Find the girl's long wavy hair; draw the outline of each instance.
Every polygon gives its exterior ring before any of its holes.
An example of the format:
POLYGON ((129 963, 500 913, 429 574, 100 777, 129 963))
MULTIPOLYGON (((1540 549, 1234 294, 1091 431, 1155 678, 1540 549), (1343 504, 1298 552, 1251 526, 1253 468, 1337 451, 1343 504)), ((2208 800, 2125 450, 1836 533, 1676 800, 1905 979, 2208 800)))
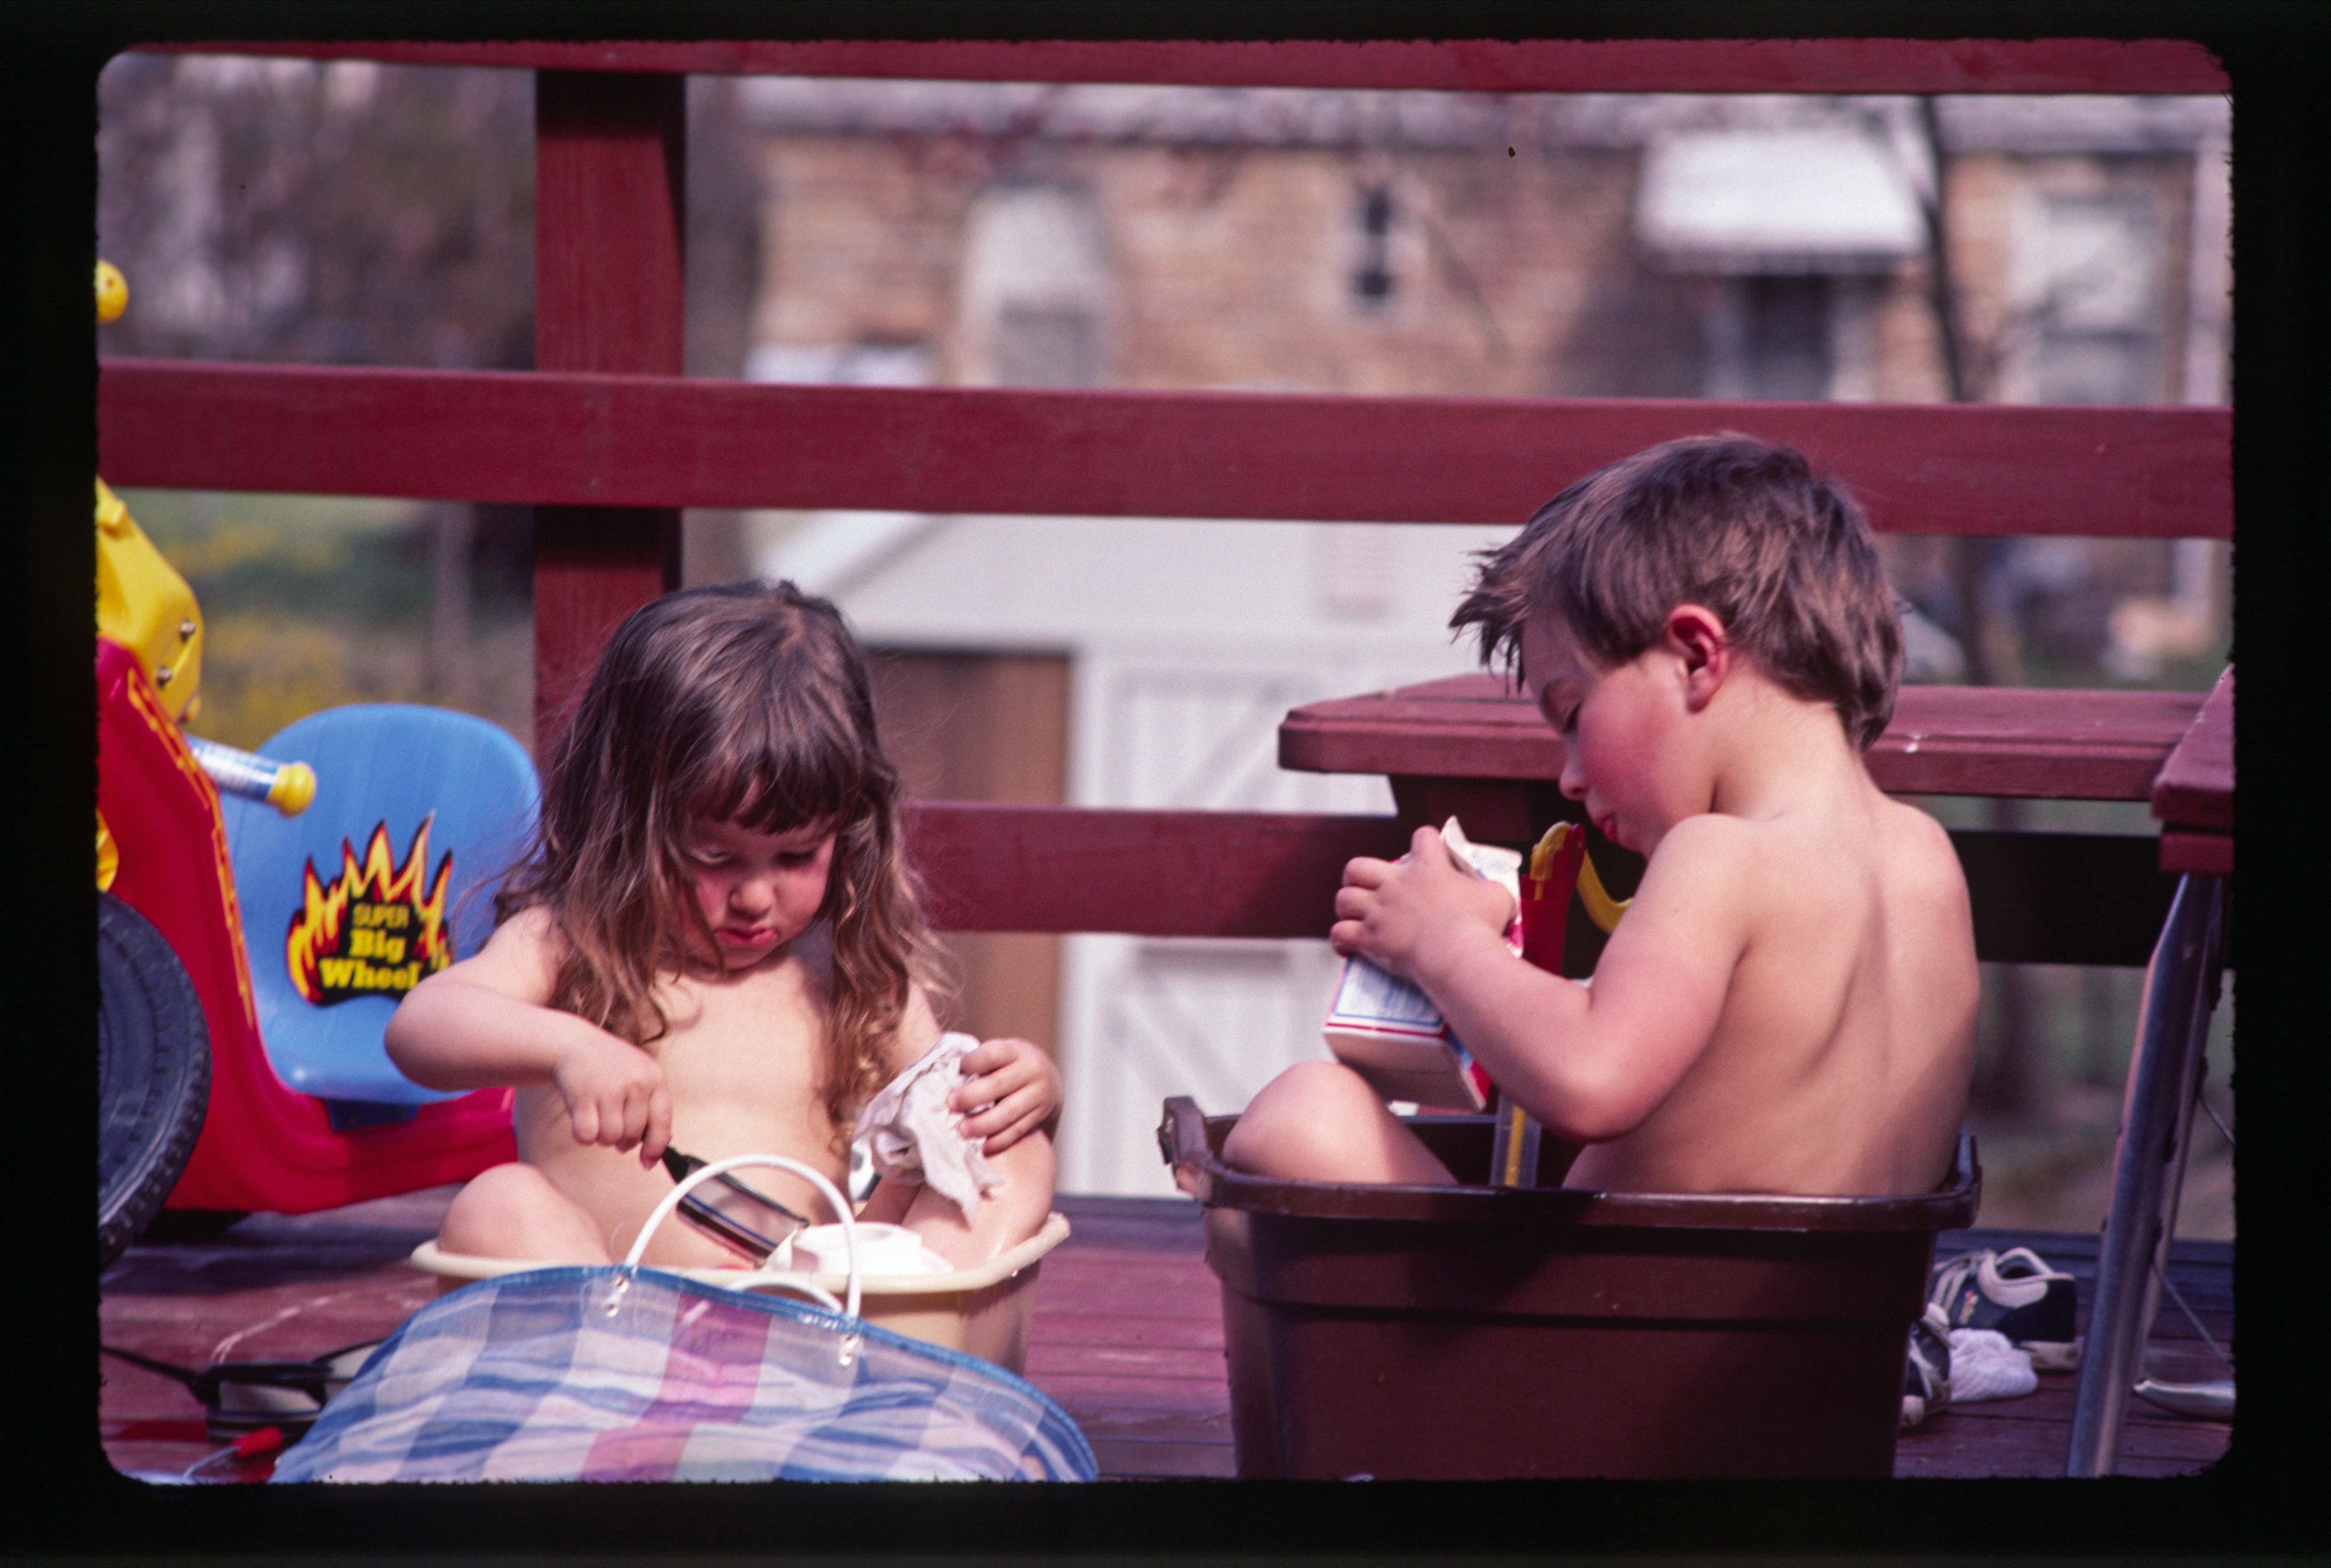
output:
POLYGON ((787 584, 727 584, 667 594, 633 613, 609 639, 548 762, 535 839, 496 897, 497 920, 535 905, 547 909, 565 940, 552 1003, 645 1048, 668 1032, 669 1022, 652 995, 658 975, 679 971, 695 955, 723 955, 692 893, 685 839, 691 822, 708 817, 772 833, 831 823, 836 838, 820 920, 831 923, 832 958, 823 1097, 838 1140, 885 1077, 884 1056, 900 1024, 913 984, 935 990, 939 968, 897 823, 899 777, 879 746, 866 659, 832 604, 787 584))

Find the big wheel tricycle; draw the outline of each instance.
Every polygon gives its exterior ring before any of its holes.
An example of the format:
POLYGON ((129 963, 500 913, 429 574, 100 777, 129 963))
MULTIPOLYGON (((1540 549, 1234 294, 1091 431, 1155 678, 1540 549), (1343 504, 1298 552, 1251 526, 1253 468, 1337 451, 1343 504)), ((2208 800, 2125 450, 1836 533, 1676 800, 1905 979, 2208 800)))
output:
MULTIPOLYGON (((193 737, 182 727, 197 710, 204 624, 193 594, 100 479, 97 483, 99 792, 97 813, 100 1268, 109 1265, 166 1208, 216 1215, 308 1212, 461 1180, 513 1155, 508 1088, 445 1096, 408 1082, 388 1063, 378 1037, 397 999, 423 976, 476 948, 491 927, 486 893, 530 832, 538 795, 526 752, 500 728, 472 716, 393 703, 337 708, 298 721, 252 754, 193 737)), ((98 318, 119 317, 127 299, 120 274, 99 263, 98 318)))

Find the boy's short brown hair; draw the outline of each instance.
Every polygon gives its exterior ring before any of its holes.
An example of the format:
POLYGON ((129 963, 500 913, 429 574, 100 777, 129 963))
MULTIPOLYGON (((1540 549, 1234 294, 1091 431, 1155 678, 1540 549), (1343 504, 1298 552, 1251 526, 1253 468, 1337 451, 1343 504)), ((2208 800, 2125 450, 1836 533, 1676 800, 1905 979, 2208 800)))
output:
POLYGON ((1800 452, 1734 433, 1671 440, 1609 464, 1572 484, 1544 506, 1506 546, 1482 552, 1474 585, 1451 617, 1451 629, 1476 628, 1484 664, 1518 662, 1522 627, 1532 615, 1548 613, 1563 624, 1582 651, 1606 666, 1629 661, 1657 642, 1669 613, 1680 603, 1701 603, 1722 617, 1730 643, 1751 653, 1769 677, 1796 695, 1833 704, 1852 743, 1867 749, 1889 721, 1902 662, 1902 635, 1895 601, 1869 527, 1857 506, 1834 481, 1814 475, 1800 452))

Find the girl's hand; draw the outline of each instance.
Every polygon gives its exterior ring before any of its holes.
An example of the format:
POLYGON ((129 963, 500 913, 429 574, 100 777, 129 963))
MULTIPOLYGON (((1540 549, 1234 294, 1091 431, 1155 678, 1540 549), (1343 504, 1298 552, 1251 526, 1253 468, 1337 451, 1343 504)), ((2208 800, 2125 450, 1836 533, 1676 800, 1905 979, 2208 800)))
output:
POLYGON ((654 1166, 669 1141, 672 1109, 661 1065, 645 1050, 595 1028, 562 1052, 553 1069, 552 1081, 565 1100, 576 1142, 627 1150, 637 1146, 643 1169, 654 1166))
POLYGON ((1059 1071, 1050 1057, 1025 1039, 1002 1038, 984 1042, 959 1060, 964 1080, 951 1092, 949 1108, 968 1113, 958 1125, 966 1137, 980 1141, 983 1153, 997 1154, 1033 1132, 1046 1127, 1058 1112, 1062 1098, 1059 1071))
POLYGON ((1359 856, 1348 863, 1333 907, 1337 918, 1329 932, 1330 946, 1341 955, 1357 955, 1407 979, 1416 980, 1421 957, 1429 945, 1476 924, 1501 936, 1515 913, 1511 898, 1496 883, 1458 870, 1436 828, 1417 828, 1409 855, 1395 862, 1359 856))

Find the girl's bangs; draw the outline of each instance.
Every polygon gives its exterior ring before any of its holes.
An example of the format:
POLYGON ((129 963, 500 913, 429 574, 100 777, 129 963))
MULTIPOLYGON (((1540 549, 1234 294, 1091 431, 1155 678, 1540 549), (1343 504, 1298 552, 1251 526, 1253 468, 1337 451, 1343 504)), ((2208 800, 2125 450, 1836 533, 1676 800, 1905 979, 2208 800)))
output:
POLYGON ((691 815, 732 822, 758 832, 781 832, 813 822, 838 822, 852 815, 865 791, 857 750, 849 737, 832 735, 804 714, 786 722, 750 726, 755 734, 728 733, 715 744, 706 766, 687 793, 691 815))

